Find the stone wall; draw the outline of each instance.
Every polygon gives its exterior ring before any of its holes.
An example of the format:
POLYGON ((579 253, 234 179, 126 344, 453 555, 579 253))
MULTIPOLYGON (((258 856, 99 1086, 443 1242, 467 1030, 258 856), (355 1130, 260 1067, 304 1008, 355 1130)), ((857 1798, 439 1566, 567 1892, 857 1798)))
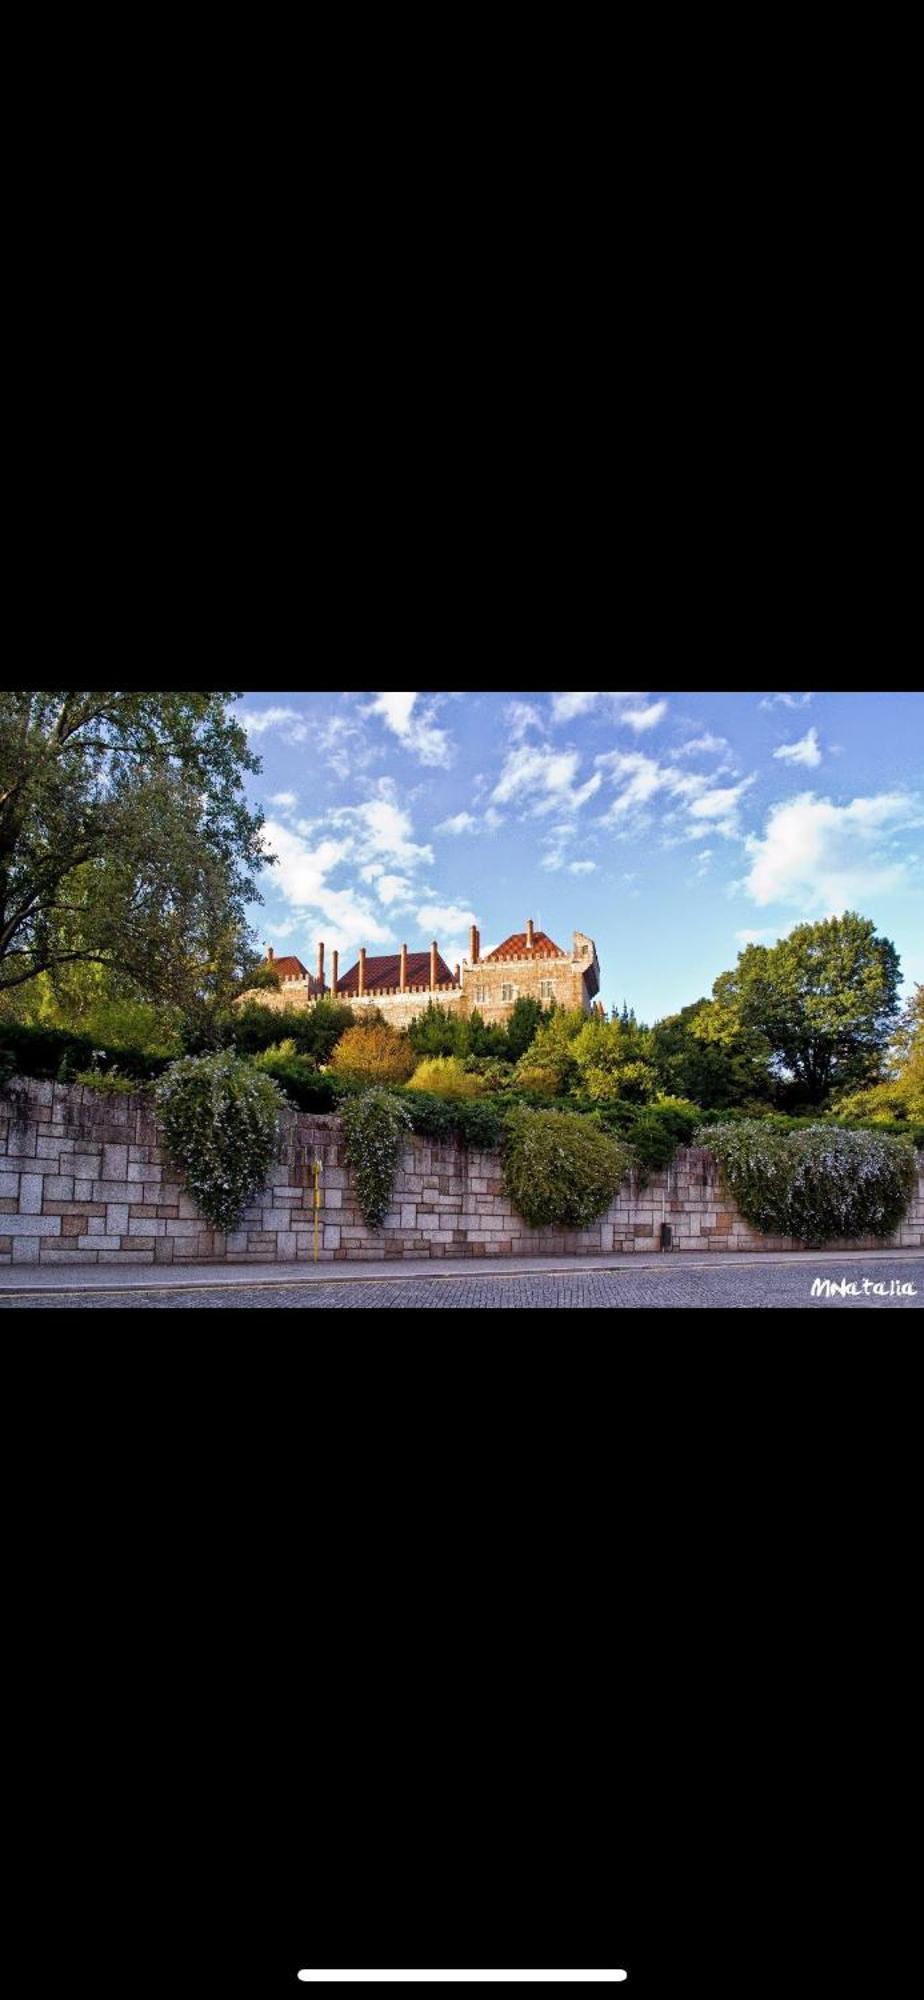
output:
MULTIPOLYGON (((159 1152, 154 1121, 143 1096, 102 1097, 85 1087, 18 1080, 0 1096, 0 1264, 178 1264, 196 1261, 304 1261, 313 1255, 312 1159, 322 1159, 319 1261, 615 1253, 660 1253, 661 1222, 671 1225, 674 1250, 727 1251, 799 1248, 791 1239, 762 1237, 742 1220, 733 1204, 719 1192, 712 1156, 695 1148, 680 1149, 670 1169, 642 1188, 626 1187, 598 1225, 579 1233, 528 1229, 503 1195, 498 1156, 414 1137, 403 1153, 391 1209, 382 1232, 369 1231, 358 1212, 344 1156, 339 1119, 292 1114, 281 1160, 263 1193, 228 1235, 211 1230, 159 1152)), ((904 1223, 890 1243, 924 1248, 924 1181, 921 1177, 904 1223)), ((832 1248, 882 1248, 882 1239, 866 1238, 832 1248)))

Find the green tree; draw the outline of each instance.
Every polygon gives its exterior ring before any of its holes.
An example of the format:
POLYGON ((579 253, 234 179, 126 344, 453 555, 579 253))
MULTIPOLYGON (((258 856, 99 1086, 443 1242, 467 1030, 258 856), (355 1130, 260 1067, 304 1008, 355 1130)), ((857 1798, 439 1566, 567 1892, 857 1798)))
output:
POLYGON ((769 1043, 759 1031, 743 1028, 730 1014, 703 998, 656 1023, 651 1031, 650 1056, 660 1092, 690 1100, 704 1109, 757 1108, 769 1099, 771 1088, 769 1043))
POLYGON ((876 1121, 908 1120, 914 1123, 924 1123, 924 985, 918 983, 899 1020, 885 1060, 886 1077, 882 1082, 865 1090, 840 1097, 835 1107, 838 1113, 869 1118, 876 1121))
POLYGON ((877 935, 873 922, 849 911, 841 916, 799 926, 772 947, 749 945, 738 957, 737 968, 719 976, 713 988, 713 1025, 719 1034, 729 1027, 764 1035, 780 1103, 823 1107, 834 1092, 876 1081, 898 1010, 899 958, 893 943, 877 935))
POLYGON ((44 973, 79 961, 110 966, 145 998, 167 1000, 199 1018, 213 1014, 220 996, 253 962, 243 913, 248 900, 258 900, 255 872, 268 859, 262 841, 262 814, 248 810, 242 776, 260 770, 240 724, 228 712, 231 693, 0 692, 0 993, 13 991, 44 973))
POLYGON ((650 1031, 640 1029, 626 1008, 617 1020, 587 1019, 570 1046, 577 1070, 579 1088, 589 1097, 601 1099, 623 1099, 628 1102, 643 1103, 655 1096, 657 1085, 655 1072, 650 1060, 650 1031))
POLYGON ((536 999, 523 996, 516 1000, 506 1024, 507 1053, 510 1060, 517 1062, 532 1045, 538 1030, 548 1015, 536 999))

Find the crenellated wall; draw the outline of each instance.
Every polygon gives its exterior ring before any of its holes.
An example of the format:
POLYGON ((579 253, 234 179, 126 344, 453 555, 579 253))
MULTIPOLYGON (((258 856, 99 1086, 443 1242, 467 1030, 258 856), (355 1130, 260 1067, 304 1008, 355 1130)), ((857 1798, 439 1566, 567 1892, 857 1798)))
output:
MULTIPOLYGON (((328 1262, 382 1259, 660 1252, 661 1222, 670 1224, 674 1251, 798 1250, 792 1239, 764 1237, 750 1227, 719 1189, 713 1159, 699 1148, 680 1149, 670 1169, 642 1188, 625 1187, 601 1222, 582 1232, 527 1229, 503 1194, 498 1156, 415 1137, 403 1151, 391 1209, 381 1232, 370 1232, 357 1211, 338 1118, 292 1114, 277 1169, 234 1233, 213 1232, 161 1156, 155 1122, 143 1096, 102 1097, 83 1086, 17 1080, 0 1095, 0 1264, 77 1264, 292 1261, 311 1259, 313 1247, 312 1159, 322 1160, 319 1259, 328 1262)), ((924 1180, 921 1176, 903 1226, 891 1239, 864 1238, 830 1248, 924 1247, 924 1180)))

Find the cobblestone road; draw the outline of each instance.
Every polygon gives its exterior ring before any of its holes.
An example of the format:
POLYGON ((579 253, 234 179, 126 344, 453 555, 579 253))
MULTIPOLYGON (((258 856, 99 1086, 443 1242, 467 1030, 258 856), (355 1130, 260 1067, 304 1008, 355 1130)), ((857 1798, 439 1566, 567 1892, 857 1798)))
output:
POLYGON ((269 1285, 145 1291, 54 1293, 0 1296, 0 1307, 117 1310, 193 1308, 210 1311, 242 1306, 276 1312, 283 1310, 379 1309, 425 1310, 558 1307, 569 1308, 676 1307, 710 1309, 802 1308, 840 1311, 847 1307, 924 1307, 924 1260, 850 1260, 849 1254, 833 1253, 831 1260, 699 1268, 671 1268, 668 1260, 654 1269, 489 1275, 355 1280, 302 1284, 295 1281, 269 1285), (814 1280, 855 1283, 858 1296, 811 1297, 814 1280), (888 1295, 891 1283, 914 1287, 916 1296, 888 1295), (864 1295, 863 1285, 882 1284, 887 1296, 864 1295))

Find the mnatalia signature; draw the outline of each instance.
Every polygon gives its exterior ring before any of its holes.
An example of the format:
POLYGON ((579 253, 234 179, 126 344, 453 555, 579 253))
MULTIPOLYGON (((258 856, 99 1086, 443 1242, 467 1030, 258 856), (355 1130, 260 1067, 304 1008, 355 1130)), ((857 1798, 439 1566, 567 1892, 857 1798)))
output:
POLYGON ((896 1296, 917 1297, 917 1288, 911 1283, 892 1279, 888 1281, 874 1281, 866 1277, 860 1281, 849 1281, 845 1279, 838 1281, 816 1278, 811 1285, 811 1297, 835 1297, 860 1296, 891 1297, 896 1296))

